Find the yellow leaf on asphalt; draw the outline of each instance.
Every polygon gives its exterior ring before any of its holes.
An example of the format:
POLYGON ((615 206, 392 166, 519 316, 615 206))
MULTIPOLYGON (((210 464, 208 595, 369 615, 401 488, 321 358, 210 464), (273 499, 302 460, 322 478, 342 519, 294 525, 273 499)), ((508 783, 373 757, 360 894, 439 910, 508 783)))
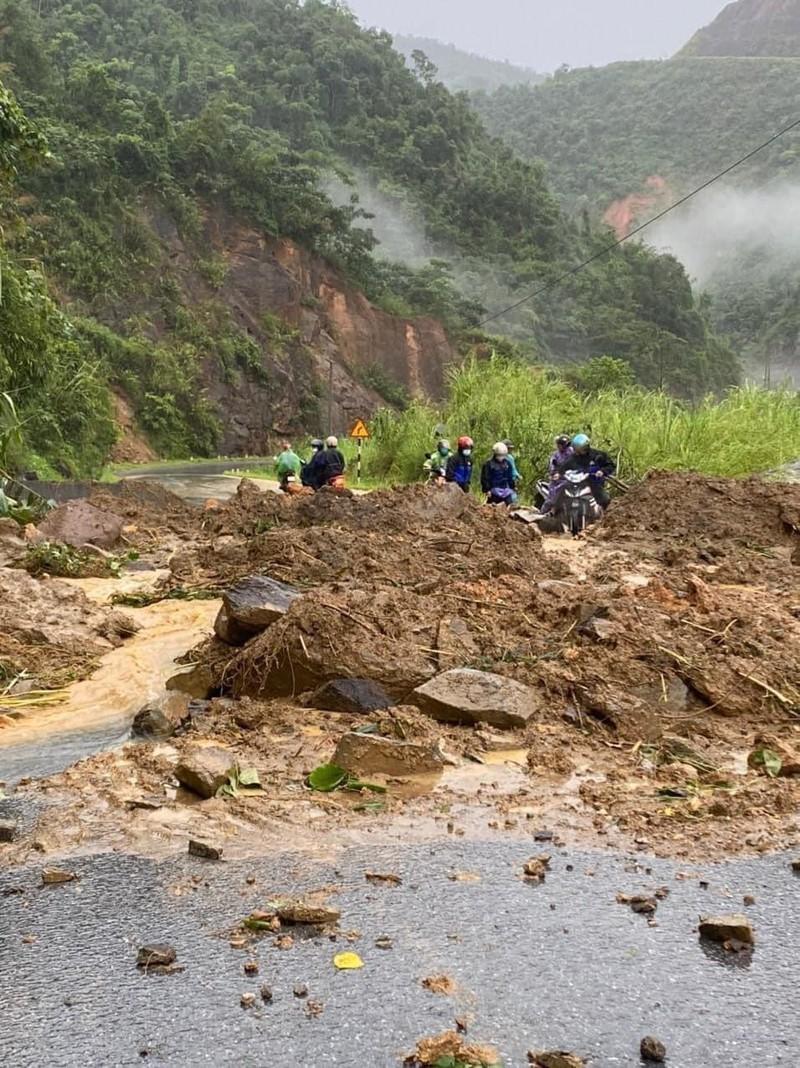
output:
POLYGON ((336 968, 340 970, 350 970, 359 969, 364 966, 364 962, 356 953, 350 952, 342 952, 335 956, 333 962, 336 968))

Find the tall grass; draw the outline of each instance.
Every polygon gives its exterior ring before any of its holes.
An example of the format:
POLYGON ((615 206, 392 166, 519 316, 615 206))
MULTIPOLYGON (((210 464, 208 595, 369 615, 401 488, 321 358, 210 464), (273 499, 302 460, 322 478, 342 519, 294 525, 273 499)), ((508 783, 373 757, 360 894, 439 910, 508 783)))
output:
POLYGON ((552 373, 496 356, 487 361, 472 360, 451 374, 447 399, 441 409, 415 402, 404 413, 379 412, 372 424, 373 438, 366 456, 368 474, 382 480, 404 482, 421 479, 424 454, 434 447, 438 428, 443 427, 453 446, 458 435, 468 434, 476 440, 476 463, 488 456, 495 441, 512 438, 528 485, 544 469, 556 433, 587 431, 596 445, 609 451, 618 459, 620 476, 631 480, 641 477, 650 469, 693 470, 711 475, 739 476, 768 471, 800 457, 800 397, 792 391, 767 391, 751 387, 732 389, 721 401, 711 398, 691 407, 665 394, 633 388, 622 392, 602 391, 584 397, 552 373))

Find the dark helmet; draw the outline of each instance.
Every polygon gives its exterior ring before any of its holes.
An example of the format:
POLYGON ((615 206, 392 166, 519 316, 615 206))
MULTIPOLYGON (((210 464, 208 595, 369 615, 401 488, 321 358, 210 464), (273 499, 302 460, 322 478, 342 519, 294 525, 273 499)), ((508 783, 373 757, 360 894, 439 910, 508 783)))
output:
POLYGON ((316 438, 311 441, 312 450, 319 451, 324 448, 324 443, 320 438, 316 438))
POLYGON ((563 434, 556 437, 555 442, 558 449, 563 451, 570 445, 571 439, 569 435, 563 434))
POLYGON ((506 439, 502 442, 505 445, 509 452, 512 452, 515 448, 515 444, 510 439, 506 439))

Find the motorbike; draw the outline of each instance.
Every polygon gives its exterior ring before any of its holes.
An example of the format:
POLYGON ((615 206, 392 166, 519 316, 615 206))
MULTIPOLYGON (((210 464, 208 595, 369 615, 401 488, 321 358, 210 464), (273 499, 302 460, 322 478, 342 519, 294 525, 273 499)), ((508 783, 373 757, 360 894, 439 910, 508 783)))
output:
POLYGON ((312 492, 310 488, 301 483, 300 479, 294 475, 286 475, 281 478, 279 486, 281 491, 288 495, 306 495, 312 492))
POLYGON ((566 530, 574 536, 578 536, 589 526, 602 518, 603 512, 594 495, 590 472, 578 470, 568 470, 563 474, 557 499, 551 513, 552 521, 558 529, 566 530))

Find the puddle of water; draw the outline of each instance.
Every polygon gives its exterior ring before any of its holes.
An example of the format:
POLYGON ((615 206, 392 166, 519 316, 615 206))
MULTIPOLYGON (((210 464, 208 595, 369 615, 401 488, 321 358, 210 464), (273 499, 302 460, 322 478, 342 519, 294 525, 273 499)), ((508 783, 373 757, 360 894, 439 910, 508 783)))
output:
POLYGON ((481 754, 484 765, 496 765, 515 764, 526 768, 527 764, 528 750, 523 748, 518 748, 514 749, 507 749, 485 752, 481 754))

